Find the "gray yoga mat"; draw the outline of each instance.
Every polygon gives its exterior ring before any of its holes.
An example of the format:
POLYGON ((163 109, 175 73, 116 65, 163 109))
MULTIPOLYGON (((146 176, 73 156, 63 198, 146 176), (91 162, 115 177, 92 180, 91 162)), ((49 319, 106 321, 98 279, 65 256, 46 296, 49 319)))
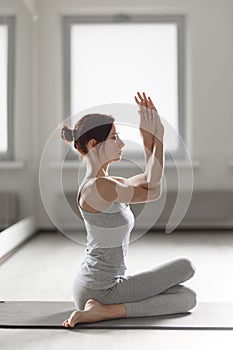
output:
MULTIPOLYGON (((200 302, 192 311, 187 313, 162 316, 120 319, 96 322, 95 323, 77 324, 74 329, 152 329, 233 329, 233 303, 227 302, 200 302)), ((13 328, 46 328, 73 329, 62 326, 62 322, 69 317, 74 310, 74 303, 65 301, 0 301, 0 327, 13 328)))

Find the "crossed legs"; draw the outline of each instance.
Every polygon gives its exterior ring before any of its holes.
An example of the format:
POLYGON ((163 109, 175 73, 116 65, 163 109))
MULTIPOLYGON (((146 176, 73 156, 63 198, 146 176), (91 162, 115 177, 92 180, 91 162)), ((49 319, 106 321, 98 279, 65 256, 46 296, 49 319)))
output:
POLYGON ((115 318, 153 316, 187 312, 196 306, 196 295, 194 291, 180 284, 188 280, 194 275, 195 269, 191 261, 186 258, 178 258, 157 266, 149 270, 125 277, 119 280, 117 284, 111 288, 104 290, 98 291, 85 288, 75 283, 73 293, 76 306, 78 310, 74 311, 69 319, 64 322, 65 327, 73 326, 77 322, 94 322, 100 320, 115 318))

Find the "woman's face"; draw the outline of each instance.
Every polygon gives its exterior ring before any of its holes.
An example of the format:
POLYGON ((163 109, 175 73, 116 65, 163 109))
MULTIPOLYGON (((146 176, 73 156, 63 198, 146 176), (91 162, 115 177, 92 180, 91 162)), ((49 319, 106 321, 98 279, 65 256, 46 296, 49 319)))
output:
POLYGON ((123 141, 120 139, 116 130, 114 123, 113 122, 112 128, 105 142, 105 153, 109 161, 115 161, 120 160, 122 153, 122 149, 125 145, 123 141))

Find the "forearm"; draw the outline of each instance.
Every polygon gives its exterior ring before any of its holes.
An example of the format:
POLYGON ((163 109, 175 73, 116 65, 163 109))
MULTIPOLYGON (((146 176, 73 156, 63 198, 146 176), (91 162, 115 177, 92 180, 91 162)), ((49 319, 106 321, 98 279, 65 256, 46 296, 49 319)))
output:
POLYGON ((145 159, 146 164, 145 171, 142 173, 129 178, 128 179, 132 185, 151 189, 157 187, 160 182, 163 175, 164 158, 163 149, 163 143, 158 140, 154 138, 153 140, 143 139, 145 159))
POLYGON ((143 139, 144 152, 146 164, 148 162, 149 158, 150 158, 155 146, 155 141, 153 136, 152 138, 150 134, 150 137, 146 138, 145 136, 143 139))
POLYGON ((164 171, 164 151, 163 140, 163 136, 158 137, 160 138, 154 138, 154 142, 152 152, 151 150, 150 156, 148 150, 147 153, 146 167, 145 172, 146 180, 148 184, 148 188, 153 188, 157 186, 161 182, 164 171))

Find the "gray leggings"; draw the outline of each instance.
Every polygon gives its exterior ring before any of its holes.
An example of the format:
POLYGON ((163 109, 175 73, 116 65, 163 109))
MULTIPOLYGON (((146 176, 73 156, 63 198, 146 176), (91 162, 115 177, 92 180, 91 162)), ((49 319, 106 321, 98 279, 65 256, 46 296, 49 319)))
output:
POLYGON ((196 303, 196 295, 194 291, 180 284, 189 279, 194 275, 195 269, 191 261, 186 258, 178 258, 164 263, 146 271, 124 277, 117 282, 117 284, 110 288, 101 290, 95 290, 84 287, 80 285, 78 279, 74 279, 73 292, 73 296, 76 308, 82 311, 87 300, 92 298, 104 304, 125 304, 127 318, 133 317, 153 316, 180 313, 184 313, 195 307, 196 303))

